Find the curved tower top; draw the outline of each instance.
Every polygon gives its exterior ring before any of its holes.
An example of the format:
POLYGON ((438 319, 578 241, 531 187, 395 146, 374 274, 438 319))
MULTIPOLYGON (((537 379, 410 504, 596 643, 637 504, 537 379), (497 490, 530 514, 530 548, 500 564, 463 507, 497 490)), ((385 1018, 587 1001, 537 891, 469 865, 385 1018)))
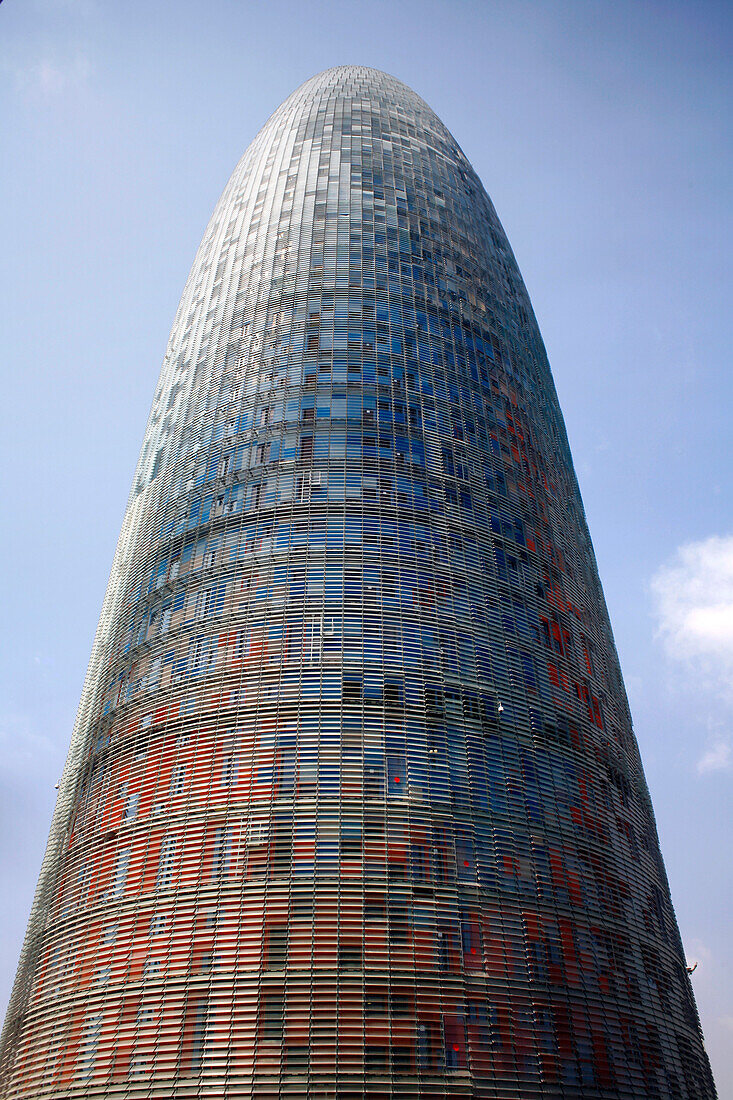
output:
POLYGON ((591 1097, 595 1100, 712 1100, 714 1094, 601 588, 546 354, 519 270, 491 202, 462 151, 429 106, 397 79, 372 69, 344 65, 308 80, 271 116, 236 167, 205 231, 174 321, 125 515, 2 1041, 0 1095, 5 1099, 220 1096, 591 1097))

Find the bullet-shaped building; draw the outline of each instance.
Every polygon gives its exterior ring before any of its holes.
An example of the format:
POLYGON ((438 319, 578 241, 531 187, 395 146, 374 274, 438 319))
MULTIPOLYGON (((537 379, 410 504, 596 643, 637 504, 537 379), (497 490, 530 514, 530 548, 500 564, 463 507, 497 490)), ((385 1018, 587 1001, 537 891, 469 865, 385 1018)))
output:
POLYGON ((464 154, 432 110, 402 82, 373 69, 344 65, 311 78, 274 113, 235 168, 204 235, 174 321, 110 578, 2 1042, 2 1100, 281 1097, 595 1098, 601 1100, 711 1100, 715 1097, 596 565, 546 354, 519 270, 490 200, 464 154))

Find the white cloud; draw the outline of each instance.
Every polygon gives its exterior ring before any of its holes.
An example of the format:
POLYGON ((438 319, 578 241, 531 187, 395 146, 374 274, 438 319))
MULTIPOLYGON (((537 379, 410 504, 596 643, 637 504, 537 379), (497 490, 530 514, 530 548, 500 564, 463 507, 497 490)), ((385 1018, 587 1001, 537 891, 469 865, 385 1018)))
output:
POLYGON ((723 537, 714 536, 706 540, 687 544, 679 548, 673 560, 663 565, 652 578, 651 587, 655 598, 661 636, 670 655, 678 659, 704 661, 708 670, 715 672, 723 687, 733 695, 733 536, 723 537))
POLYGON ((710 964, 713 960, 713 953, 704 942, 696 938, 689 943, 689 949, 687 943, 685 946, 685 955, 687 967, 691 967, 697 964, 702 967, 706 964, 710 964))
POLYGON ((44 767, 48 764, 53 767, 58 759, 59 750, 47 735, 34 730, 28 716, 20 713, 0 713, 0 773, 24 773, 40 766, 44 767))
MULTIPOLYGON (((733 705, 733 536, 715 537, 681 546, 672 560, 662 565, 652 579, 651 585, 660 637, 669 656, 686 664, 694 678, 694 684, 704 691, 714 691, 728 706, 733 705)), ((707 774, 727 769, 733 764, 733 750, 729 736, 718 727, 697 764, 698 774, 707 774)))
POLYGON ((6 63, 5 67, 11 71, 17 92, 26 96, 36 96, 46 99, 55 98, 74 88, 80 88, 86 84, 91 72, 91 63, 85 51, 79 49, 71 55, 63 56, 49 54, 30 60, 6 63))
POLYGON ((727 769, 731 765, 732 755, 731 745, 723 739, 719 739, 713 743, 697 762, 697 768, 698 774, 704 774, 727 769))

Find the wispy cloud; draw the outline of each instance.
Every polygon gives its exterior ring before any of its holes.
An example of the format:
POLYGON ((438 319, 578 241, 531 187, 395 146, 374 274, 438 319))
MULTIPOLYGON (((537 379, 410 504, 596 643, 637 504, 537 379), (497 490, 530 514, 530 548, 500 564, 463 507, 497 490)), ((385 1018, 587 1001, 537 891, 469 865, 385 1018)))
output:
POLYGON ((85 50, 79 48, 72 53, 63 56, 55 52, 41 55, 31 59, 8 61, 4 67, 10 72, 16 92, 29 97, 33 96, 45 99, 54 99, 71 90, 83 87, 87 83, 92 70, 91 60, 85 50))
POLYGON ((21 773, 30 768, 45 767, 48 763, 52 768, 59 755, 59 749, 48 736, 33 729, 31 721, 26 714, 10 712, 0 714, 0 773, 21 773))
POLYGON ((733 696, 733 536, 723 537, 714 536, 704 541, 686 544, 679 548, 673 560, 663 565, 653 577, 651 586, 655 597, 661 637, 670 655, 678 659, 703 661, 709 673, 715 675, 721 688, 733 696))
MULTIPOLYGON (((713 689, 728 706, 733 705, 733 536, 714 536, 705 540, 686 544, 680 547, 673 558, 658 569, 651 582, 660 637, 671 659, 686 663, 706 689, 713 689)), ((729 768, 733 762, 733 751, 729 737, 717 728, 706 750, 697 763, 697 772, 702 775, 729 768)))
POLYGON ((687 966, 691 967, 696 964, 704 966, 713 962, 713 953, 705 943, 697 938, 691 940, 689 944, 685 944, 685 955, 687 966))
POLYGON ((719 739, 712 744, 700 758, 697 763, 697 768, 698 774, 705 774, 727 769, 731 765, 732 755, 731 745, 723 739, 719 739))

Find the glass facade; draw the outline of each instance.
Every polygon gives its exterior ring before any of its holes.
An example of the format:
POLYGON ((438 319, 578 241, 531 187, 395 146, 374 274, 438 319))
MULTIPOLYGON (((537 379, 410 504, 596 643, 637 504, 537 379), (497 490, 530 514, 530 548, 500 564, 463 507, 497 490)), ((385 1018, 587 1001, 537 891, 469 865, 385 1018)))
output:
POLYGON ((605 605, 546 354, 521 276, 492 204, 463 153, 434 113, 406 85, 376 70, 342 66, 310 79, 275 112, 237 165, 204 235, 173 326, 111 575, 4 1034, 2 1098, 87 1097, 576 1097, 699 1100, 715 1097, 605 605))

